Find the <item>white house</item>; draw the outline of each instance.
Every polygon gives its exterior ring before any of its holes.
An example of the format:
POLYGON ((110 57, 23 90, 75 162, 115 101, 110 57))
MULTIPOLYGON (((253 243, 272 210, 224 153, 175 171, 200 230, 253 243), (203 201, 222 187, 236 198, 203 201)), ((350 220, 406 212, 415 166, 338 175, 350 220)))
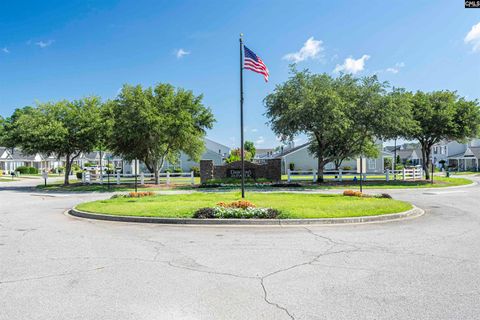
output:
MULTIPOLYGON (((279 152, 272 155, 271 158, 279 158, 282 162, 282 173, 285 175, 293 162, 294 170, 305 171, 309 171, 316 170, 318 165, 318 161, 316 157, 310 153, 308 149, 309 143, 306 143, 299 146, 285 148, 279 152)), ((376 158, 363 158, 363 171, 367 173, 382 173, 387 169, 392 169, 384 167, 384 158, 392 158, 392 154, 382 150, 382 144, 379 140, 377 143, 379 150, 379 156, 376 158)), ((359 173, 360 167, 360 159, 347 159, 341 163, 341 168, 346 169, 355 170, 359 173)), ((325 170, 333 170, 336 168, 333 162, 325 164, 325 170)))
MULTIPOLYGON (((214 164, 219 165, 223 163, 226 158, 230 155, 230 148, 226 146, 214 141, 204 137, 205 147, 205 151, 201 156, 201 160, 213 160, 214 164)), ((190 172, 193 167, 199 167, 199 162, 196 162, 189 158, 185 153, 181 152, 179 159, 174 163, 170 163, 166 161, 161 171, 179 169, 183 172, 190 172)), ((134 166, 130 163, 124 161, 123 168, 123 172, 128 173, 132 173, 134 170, 134 166)), ((139 172, 146 172, 148 171, 144 164, 140 162, 139 167, 139 172)))
POLYGON ((434 164, 438 167, 442 167, 442 161, 445 165, 445 167, 449 167, 459 171, 478 171, 480 168, 480 139, 472 139, 464 144, 456 141, 442 141, 439 143, 434 145, 432 149, 432 157, 434 164))
POLYGON ((30 167, 34 167, 40 171, 45 170, 49 170, 53 168, 54 162, 52 158, 38 153, 31 155, 25 154, 18 148, 10 148, 0 147, 0 171, 5 174, 15 171, 19 167, 23 166, 30 167))

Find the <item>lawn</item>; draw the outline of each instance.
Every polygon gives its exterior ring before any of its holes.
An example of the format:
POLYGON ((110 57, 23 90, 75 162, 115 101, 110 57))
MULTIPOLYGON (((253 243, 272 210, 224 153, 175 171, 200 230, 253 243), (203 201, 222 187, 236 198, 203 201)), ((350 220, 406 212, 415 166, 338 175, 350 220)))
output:
MULTIPOLYGON (((104 181, 104 184, 95 183, 89 184, 84 184, 80 182, 75 178, 70 178, 70 185, 64 186, 62 181, 47 182, 47 187, 43 184, 37 185, 37 189, 48 191, 75 192, 116 192, 135 191, 134 180, 128 183, 122 183, 118 185, 116 184, 114 179, 111 180, 110 186, 107 185, 107 180, 104 181)), ((137 190, 142 191, 152 191, 170 189, 180 185, 187 186, 191 186, 190 182, 190 178, 176 178, 171 180, 170 186, 167 186, 163 180, 160 185, 148 184, 143 186, 139 184, 137 186, 137 190)), ((196 176, 195 183, 199 183, 201 181, 196 176)))
MULTIPOLYGON (((396 200, 381 198, 370 198, 348 197, 341 195, 287 193, 248 193, 246 199, 261 207, 275 208, 281 211, 281 218, 333 218, 367 216, 394 213, 409 210, 412 206, 408 203, 396 200)), ((118 198, 84 203, 77 206, 78 210, 115 215, 132 216, 179 217, 186 218, 191 217, 195 210, 199 208, 215 206, 219 201, 232 201, 241 199, 240 193, 234 192, 226 193, 199 193, 175 195, 161 195, 142 198, 118 198)))

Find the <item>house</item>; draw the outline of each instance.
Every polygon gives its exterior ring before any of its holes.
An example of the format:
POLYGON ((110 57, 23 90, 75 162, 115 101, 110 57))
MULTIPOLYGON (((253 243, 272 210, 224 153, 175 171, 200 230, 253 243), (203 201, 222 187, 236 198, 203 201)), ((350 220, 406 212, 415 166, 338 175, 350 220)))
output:
MULTIPOLYGON (((214 141, 204 137, 205 146, 205 150, 200 159, 203 160, 213 160, 214 164, 219 165, 223 164, 225 160, 230 154, 230 148, 226 146, 214 141)), ((179 169, 183 172, 190 172, 192 169, 192 167, 199 167, 199 162, 193 161, 189 156, 182 152, 181 152, 178 160, 174 163, 165 162, 162 171, 179 169)), ((124 173, 130 173, 134 172, 134 167, 133 163, 128 162, 124 162, 122 168, 124 173)), ((139 163, 138 169, 139 168, 138 172, 148 172, 148 170, 143 163, 139 163)))
POLYGON ((276 149, 272 148, 258 148, 255 153, 254 160, 254 161, 257 160, 265 159, 271 157, 276 151, 276 149))
POLYGON ((421 148, 409 148, 407 149, 400 149, 396 151, 396 155, 400 158, 401 163, 404 165, 411 165, 415 166, 418 165, 422 165, 423 162, 422 157, 422 153, 421 148))
MULTIPOLYGON (((225 160, 230 154, 230 148, 226 146, 214 141, 204 137, 205 147, 205 151, 201 156, 201 160, 213 160, 215 165, 219 165, 223 164, 225 160)), ((199 162, 193 161, 189 156, 182 152, 179 159, 178 163, 171 165, 166 162, 165 169, 170 168, 180 168, 184 172, 190 172, 192 167, 199 167, 199 162)))
POLYGON ((480 139, 471 139, 470 141, 463 143, 456 141, 449 141, 445 140, 438 143, 433 146, 432 155, 433 162, 437 167, 442 168, 442 162, 445 167, 455 168, 458 171, 478 171, 480 168, 479 161, 480 163, 480 139))
POLYGON ((40 171, 45 170, 49 170, 51 167, 50 159, 41 154, 37 153, 31 155, 23 153, 20 148, 10 148, 0 147, 0 171, 4 174, 8 174, 15 171, 19 167, 23 166, 36 168, 40 171))
MULTIPOLYGON (((289 146, 272 155, 271 158, 281 159, 282 167, 282 174, 287 174, 289 167, 293 166, 296 171, 309 171, 316 170, 318 166, 318 161, 316 157, 310 153, 308 149, 309 143, 305 143, 298 146, 289 146)), ((379 156, 376 158, 363 158, 362 165, 363 171, 367 173, 382 173, 386 170, 391 168, 385 168, 384 161, 385 158, 392 158, 392 154, 382 150, 382 144, 379 140, 377 143, 379 150, 379 156)), ((360 171, 360 159, 347 159, 341 163, 341 168, 346 169, 360 171)), ((335 164, 332 162, 325 164, 325 170, 335 170, 335 164)))

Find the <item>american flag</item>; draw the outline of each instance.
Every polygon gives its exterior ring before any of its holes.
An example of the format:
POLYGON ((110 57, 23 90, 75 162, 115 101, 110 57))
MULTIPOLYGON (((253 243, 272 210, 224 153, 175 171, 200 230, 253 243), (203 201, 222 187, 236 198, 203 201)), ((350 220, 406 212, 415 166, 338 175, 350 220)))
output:
POLYGON ((244 68, 263 75, 266 83, 267 82, 268 82, 269 73, 268 69, 261 59, 252 51, 245 46, 244 47, 244 68))

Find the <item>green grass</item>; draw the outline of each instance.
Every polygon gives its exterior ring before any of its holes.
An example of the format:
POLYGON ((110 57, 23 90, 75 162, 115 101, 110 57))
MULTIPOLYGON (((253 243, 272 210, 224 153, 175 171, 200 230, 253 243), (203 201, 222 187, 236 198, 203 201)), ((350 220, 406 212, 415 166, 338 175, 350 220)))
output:
MULTIPOLYGON (((259 207, 266 207, 275 208, 281 211, 281 218, 329 218, 352 217, 387 214, 409 210, 412 206, 408 203, 392 199, 347 197, 339 195, 285 193, 248 193, 247 200, 251 201, 259 207)), ((232 201, 241 199, 240 194, 235 192, 227 193, 199 193, 175 195, 163 195, 141 198, 118 198, 84 203, 77 206, 78 210, 114 215, 130 216, 179 217, 186 218, 191 217, 197 208, 214 206, 221 201, 232 201)))
POLYGON ((468 171, 464 172, 450 172, 451 175, 480 175, 480 172, 471 171, 468 171))
MULTIPOLYGON (((385 181, 371 180, 364 181, 363 188, 368 189, 396 189, 419 188, 437 188, 457 186, 467 185, 472 183, 471 179, 461 178, 450 178, 435 176, 433 185, 430 181, 420 180, 413 181, 409 180, 406 181, 398 180, 385 181)), ((306 181, 296 181, 294 180, 290 183, 301 183, 302 187, 288 188, 293 190, 316 189, 358 189, 360 185, 359 181, 354 182, 344 180, 343 182, 327 181, 321 184, 313 183, 306 181)), ((260 186, 252 184, 245 186, 250 189, 257 189, 268 190, 270 189, 279 190, 279 188, 273 188, 261 185, 260 186)), ((227 189, 234 190, 239 189, 239 185, 234 186, 222 187, 218 189, 227 189)), ((186 187, 183 189, 190 189, 192 188, 186 187)))
MULTIPOLYGON (((110 187, 106 184, 108 180, 104 180, 105 184, 100 184, 96 183, 92 184, 84 184, 75 179, 70 179, 70 185, 67 186, 63 185, 63 181, 47 182, 47 187, 43 184, 37 185, 37 189, 46 191, 69 192, 124 192, 135 191, 134 182, 126 184, 117 185, 113 179, 111 181, 110 187)), ((137 185, 137 190, 142 191, 150 191, 163 190, 175 187, 181 184, 189 185, 190 181, 190 177, 188 180, 172 179, 171 186, 166 187, 165 182, 157 186, 152 184, 145 186, 137 185)), ((200 183, 199 178, 195 178, 197 183, 200 183)))

